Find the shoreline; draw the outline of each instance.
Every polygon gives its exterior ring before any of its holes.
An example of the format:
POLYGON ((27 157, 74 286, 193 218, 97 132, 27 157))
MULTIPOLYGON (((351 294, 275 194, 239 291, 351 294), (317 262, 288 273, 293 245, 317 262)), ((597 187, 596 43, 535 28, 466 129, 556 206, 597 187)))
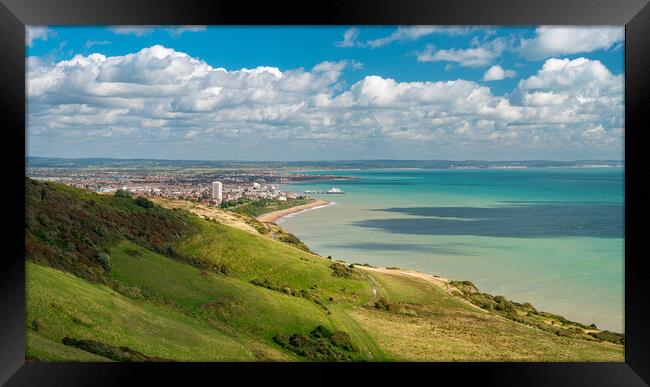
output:
POLYGON ((321 199, 316 199, 309 203, 285 209, 269 212, 255 218, 259 221, 268 223, 270 222, 274 222, 285 216, 301 212, 306 210, 318 208, 328 206, 334 203, 334 202, 329 201, 321 199))

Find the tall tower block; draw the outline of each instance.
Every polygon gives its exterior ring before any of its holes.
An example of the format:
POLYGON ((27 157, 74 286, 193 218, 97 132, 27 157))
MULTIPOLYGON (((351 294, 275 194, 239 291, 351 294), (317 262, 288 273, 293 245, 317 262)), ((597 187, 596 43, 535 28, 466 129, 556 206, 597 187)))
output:
POLYGON ((214 182, 212 182, 212 198, 218 201, 218 203, 221 203, 223 198, 222 187, 222 183, 218 181, 214 182))

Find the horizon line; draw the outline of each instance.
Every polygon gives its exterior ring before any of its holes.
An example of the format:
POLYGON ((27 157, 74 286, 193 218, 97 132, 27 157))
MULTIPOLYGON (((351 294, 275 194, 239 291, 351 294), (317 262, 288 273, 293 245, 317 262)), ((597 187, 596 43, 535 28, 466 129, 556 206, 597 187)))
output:
POLYGON ((153 161, 167 161, 220 162, 242 162, 257 163, 261 162, 284 163, 317 162, 361 162, 384 161, 407 162, 429 162, 433 161, 454 162, 552 162, 575 162, 598 161, 607 161, 624 162, 624 159, 576 159, 570 160, 548 159, 504 159, 496 160, 474 159, 393 159, 388 158, 366 159, 337 159, 327 160, 323 159, 315 160, 248 160, 226 159, 176 159, 154 158, 132 158, 110 157, 69 157, 47 156, 25 156, 26 159, 50 159, 73 160, 117 160, 128 161, 132 160, 153 161))

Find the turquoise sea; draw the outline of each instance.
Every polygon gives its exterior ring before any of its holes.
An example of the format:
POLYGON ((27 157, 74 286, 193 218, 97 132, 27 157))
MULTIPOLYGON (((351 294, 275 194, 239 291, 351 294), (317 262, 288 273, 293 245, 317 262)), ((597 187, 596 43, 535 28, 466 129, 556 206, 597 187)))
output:
POLYGON ((538 309, 556 313, 587 324, 595 323, 599 328, 624 332, 624 173, 623 168, 530 168, 526 169, 447 169, 435 170, 409 169, 316 171, 308 173, 348 176, 355 180, 310 182, 283 186, 284 191, 327 190, 334 186, 346 191, 345 195, 311 195, 335 201, 335 205, 306 211, 280 219, 278 223, 299 237, 317 253, 350 262, 367 263, 377 266, 396 266, 475 283, 481 291, 502 295, 519 302, 530 302, 538 309))

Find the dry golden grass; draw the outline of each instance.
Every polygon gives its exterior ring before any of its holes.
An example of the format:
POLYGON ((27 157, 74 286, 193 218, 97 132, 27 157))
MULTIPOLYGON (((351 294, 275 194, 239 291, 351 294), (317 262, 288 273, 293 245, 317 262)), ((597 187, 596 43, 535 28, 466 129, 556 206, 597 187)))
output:
POLYGON ((259 234, 254 228, 245 222, 243 216, 227 211, 226 211, 214 206, 209 206, 184 200, 178 200, 156 197, 150 198, 157 204, 163 207, 171 209, 177 208, 191 212, 204 219, 213 219, 223 224, 254 234, 259 234))

